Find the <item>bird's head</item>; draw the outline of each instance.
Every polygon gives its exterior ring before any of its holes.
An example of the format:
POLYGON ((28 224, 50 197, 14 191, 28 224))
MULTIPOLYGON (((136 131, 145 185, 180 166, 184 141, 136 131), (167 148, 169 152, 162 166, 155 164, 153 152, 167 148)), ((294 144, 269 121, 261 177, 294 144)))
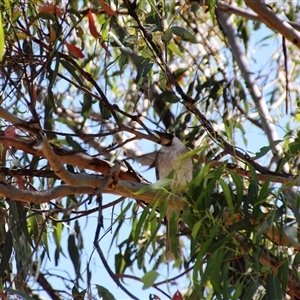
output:
POLYGON ((154 132, 158 135, 160 139, 159 144, 161 144, 163 146, 171 146, 173 141, 175 137, 172 133, 162 132, 154 130, 154 132))

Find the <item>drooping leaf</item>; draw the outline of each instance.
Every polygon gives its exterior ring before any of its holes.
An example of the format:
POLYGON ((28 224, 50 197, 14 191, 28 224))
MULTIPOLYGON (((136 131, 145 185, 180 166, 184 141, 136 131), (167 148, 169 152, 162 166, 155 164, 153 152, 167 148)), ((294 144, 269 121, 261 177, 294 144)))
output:
POLYGON ((144 283, 143 288, 144 289, 146 289, 152 286, 154 283, 156 279, 159 275, 158 271, 152 270, 148 272, 141 278, 141 281, 144 283))
POLYGON ((171 103, 175 103, 179 102, 179 98, 177 97, 173 91, 164 91, 158 95, 155 99, 154 101, 165 100, 163 101, 171 103))
MULTIPOLYGON (((12 14, 11 10, 10 1, 9 0, 5 0, 3 1, 4 3, 5 11, 9 13, 8 14, 11 18, 12 14)), ((1 19, 1 15, 0 17, 1 19)))
POLYGON ((168 44, 171 40, 173 36, 173 33, 171 28, 168 28, 162 36, 161 39, 163 43, 168 44))
POLYGON ((72 150, 79 151, 84 151, 84 150, 79 143, 70 136, 66 136, 66 140, 69 145, 74 149, 72 150))
POLYGON ((0 271, 0 278, 3 278, 5 274, 5 270, 6 272, 8 268, 8 264, 11 257, 12 249, 13 246, 12 235, 10 231, 8 231, 7 233, 6 231, 4 245, 1 251, 0 271))
POLYGON ((43 6, 39 7, 39 8, 38 12, 41 13, 47 12, 48 13, 55 15, 60 18, 62 18, 62 12, 60 8, 56 5, 45 5, 47 6, 43 6))
POLYGON ((4 52, 5 39, 3 27, 2 18, 2 12, 0 12, 0 63, 3 60, 4 52))
POLYGON ((87 290, 86 289, 81 291, 80 293, 78 289, 78 288, 75 284, 72 289, 72 292, 73 300, 83 300, 85 299, 85 295, 87 290))
POLYGON ((189 32, 189 31, 182 27, 176 26, 172 26, 174 27, 171 27, 173 34, 177 35, 178 36, 184 41, 190 42, 193 43, 198 43, 198 42, 195 37, 195 35, 189 32))
POLYGON ((8 293, 22 297, 22 299, 27 300, 35 300, 35 298, 31 297, 26 293, 22 291, 9 288, 5 288, 4 286, 4 291, 8 293))
POLYGON ((81 79, 77 74, 76 71, 77 71, 75 67, 71 64, 68 62, 64 60, 60 60, 61 63, 69 72, 76 80, 80 85, 84 86, 84 85, 81 79))
POLYGON ((282 299, 283 293, 282 295, 281 284, 277 276, 273 275, 269 275, 267 276, 266 285, 266 294, 268 299, 282 299))
POLYGON ((88 15, 89 29, 91 34, 96 38, 101 38, 101 36, 97 30, 95 25, 95 21, 92 13, 90 9, 88 11, 87 17, 88 15))
POLYGON ((172 41, 171 40, 168 44, 168 49, 173 52, 180 56, 182 59, 183 57, 183 55, 180 50, 179 50, 177 45, 172 41))
POLYGON ((65 41, 66 42, 64 42, 69 51, 77 58, 83 58, 84 56, 84 55, 81 49, 76 46, 69 43, 65 41))
POLYGON ((104 0, 99 0, 99 3, 102 8, 105 12, 107 14, 111 16, 115 15, 116 13, 115 11, 111 9, 111 7, 107 4, 106 4, 104 0))
POLYGON ((172 300, 183 300, 183 298, 182 294, 178 291, 173 295, 172 300))
POLYGON ((102 101, 99 101, 99 106, 101 114, 101 117, 106 120, 107 120, 111 117, 111 113, 108 108, 104 105, 102 101))
POLYGON ((98 296, 104 300, 116 300, 112 293, 107 289, 104 287, 97 284, 95 285, 98 293, 98 296))
POLYGON ((84 95, 83 101, 84 100, 82 104, 82 115, 84 118, 88 118, 90 114, 90 111, 92 107, 93 101, 93 99, 90 94, 86 93, 84 95))
POLYGON ((221 178, 219 178, 219 182, 221 185, 223 192, 225 196, 226 201, 232 217, 233 215, 234 217, 234 205, 232 197, 228 184, 221 178))
POLYGON ((78 248, 76 244, 74 235, 72 234, 70 234, 68 240, 68 249, 69 255, 73 264, 77 278, 78 277, 80 276, 80 254, 78 248))
POLYGON ((260 148, 259 152, 257 152, 255 156, 254 155, 253 159, 256 160, 262 157, 267 154, 270 150, 274 149, 275 146, 284 141, 282 140, 275 140, 277 141, 272 141, 271 140, 270 145, 260 148))

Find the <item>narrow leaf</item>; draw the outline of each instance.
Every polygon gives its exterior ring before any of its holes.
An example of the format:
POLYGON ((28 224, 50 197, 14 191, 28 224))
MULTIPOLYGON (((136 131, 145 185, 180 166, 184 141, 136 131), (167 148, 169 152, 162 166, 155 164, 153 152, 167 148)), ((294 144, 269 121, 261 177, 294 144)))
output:
POLYGON ((96 287, 98 292, 98 296, 104 300, 116 300, 114 296, 111 293, 111 292, 102 286, 96 284, 96 287))
POLYGON ((168 49, 178 55, 182 58, 183 58, 183 56, 181 52, 178 48, 176 44, 172 41, 171 40, 168 44, 168 49))
POLYGON ((10 5, 10 1, 8 0, 4 0, 4 3, 5 11, 8 12, 8 13, 11 18, 12 14, 10 5))
POLYGON ((99 3, 102 8, 105 12, 107 14, 111 16, 115 15, 116 13, 115 11, 111 9, 111 7, 102 0, 99 0, 99 3))
POLYGON ((54 5, 49 5, 41 7, 40 7, 38 11, 40 13, 46 12, 57 16, 57 17, 62 18, 62 12, 60 8, 58 6, 54 5))
POLYGON ((171 40, 173 36, 172 29, 170 28, 168 28, 162 36, 161 39, 163 43, 168 44, 171 40))
POLYGON ((76 73, 76 68, 68 62, 64 60, 60 60, 61 63, 68 71, 76 80, 81 86, 85 86, 84 85, 81 79, 76 73))
POLYGON ((172 300, 183 300, 183 298, 182 294, 178 291, 173 295, 172 300))
POLYGON ((5 290, 6 292, 14 295, 18 295, 19 296, 23 298, 21 299, 28 300, 33 300, 36 298, 31 297, 26 293, 22 291, 12 289, 8 288, 4 288, 4 292, 5 290))
POLYGON ((178 36, 184 41, 190 42, 193 43, 198 43, 198 42, 195 37, 194 34, 190 33, 189 31, 184 28, 178 26, 174 26, 171 28, 173 33, 174 34, 178 36))
POLYGON ((80 50, 82 49, 80 49, 74 45, 70 44, 66 42, 65 43, 65 44, 69 51, 70 52, 77 58, 83 58, 84 56, 83 52, 80 50))
POLYGON ((154 283, 156 279, 159 275, 159 273, 154 270, 153 270, 149 272, 144 275, 141 279, 141 280, 144 284, 143 289, 146 289, 152 286, 154 283))
POLYGON ((219 181, 222 187, 223 192, 225 196, 225 198, 231 214, 231 216, 234 216, 234 205, 232 200, 232 196, 229 188, 227 183, 221 178, 219 178, 219 181))
POLYGON ((266 282, 266 289, 267 299, 282 299, 281 283, 280 282, 277 276, 272 275, 268 275, 266 282))
POLYGON ((0 13, 0 62, 2 61, 4 54, 4 46, 5 42, 4 33, 2 21, 2 13, 0 13))
POLYGON ((5 239, 3 248, 1 252, 0 271, 0 278, 4 277, 5 272, 7 269, 8 264, 11 256, 13 243, 12 240, 12 235, 10 231, 7 231, 5 235, 5 239))
POLYGON ((90 9, 88 11, 87 17, 88 15, 89 29, 91 34, 96 38, 101 38, 101 36, 98 32, 96 28, 94 18, 92 13, 90 9))
POLYGON ((277 141, 272 141, 270 144, 270 145, 260 148, 259 152, 256 153, 255 157, 253 157, 254 160, 258 159, 264 156, 265 155, 277 145, 283 141, 284 140, 275 140, 277 141))

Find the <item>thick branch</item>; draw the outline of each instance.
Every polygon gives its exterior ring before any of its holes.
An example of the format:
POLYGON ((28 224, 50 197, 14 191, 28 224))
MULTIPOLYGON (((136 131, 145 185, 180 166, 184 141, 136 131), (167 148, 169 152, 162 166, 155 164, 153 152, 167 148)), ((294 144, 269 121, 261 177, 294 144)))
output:
MULTIPOLYGON (((260 18, 260 16, 252 12, 238 7, 234 5, 228 4, 222 1, 218 1, 218 2, 216 5, 217 8, 229 13, 242 17, 248 20, 251 20, 257 22, 264 23, 264 20, 260 18)), ((290 21, 288 21, 286 22, 297 30, 300 31, 300 24, 296 22, 290 21)))
POLYGON ((249 0, 245 0, 246 5, 255 12, 256 12, 265 24, 269 27, 275 31, 279 33, 294 44, 296 47, 300 48, 300 34, 290 25, 285 21, 278 17, 275 12, 270 9, 262 0, 255 0, 257 1, 249 0))
MULTIPOLYGON (((113 163, 107 161, 92 157, 84 153, 80 152, 76 152, 65 149, 58 147, 53 146, 54 151, 61 163, 66 164, 77 166, 77 167, 102 173, 103 175, 107 175, 110 169, 113 165, 113 163)), ((5 137, 0 135, 0 144, 5 144, 33 155, 46 158, 44 153, 40 150, 33 149, 35 142, 32 138, 22 137, 11 138, 5 137)), ((129 172, 126 168, 122 168, 120 174, 120 179, 125 180, 136 182, 144 181, 146 183, 147 181, 137 177, 135 173, 129 172)))
MULTIPOLYGON (((260 116, 261 123, 270 143, 280 139, 277 133, 265 99, 262 94, 251 73, 251 71, 248 65, 248 60, 245 55, 241 49, 234 31, 232 22, 229 17, 230 15, 220 10, 216 10, 217 16, 220 24, 228 40, 233 56, 239 67, 242 75, 245 81, 247 87, 253 99, 260 116)), ((273 150, 274 155, 277 162, 280 158, 280 154, 282 153, 282 149, 280 145, 276 145, 273 150)), ((287 174, 289 170, 285 170, 287 174)))
MULTIPOLYGON (((95 188, 99 187, 105 179, 103 176, 90 175, 90 186, 82 186, 76 187, 68 185, 62 185, 41 191, 18 189, 4 184, 0 182, 0 195, 9 199, 37 204, 48 202, 54 199, 74 194, 95 194, 95 188)), ((158 199, 168 199, 168 204, 175 209, 182 210, 185 203, 180 198, 173 194, 168 193, 161 190, 155 190, 151 191, 150 188, 143 192, 140 192, 141 189, 146 187, 149 185, 119 180, 118 183, 114 183, 113 186, 109 185, 104 188, 102 192, 117 195, 121 195, 130 198, 137 198, 137 199, 153 205, 158 199)))

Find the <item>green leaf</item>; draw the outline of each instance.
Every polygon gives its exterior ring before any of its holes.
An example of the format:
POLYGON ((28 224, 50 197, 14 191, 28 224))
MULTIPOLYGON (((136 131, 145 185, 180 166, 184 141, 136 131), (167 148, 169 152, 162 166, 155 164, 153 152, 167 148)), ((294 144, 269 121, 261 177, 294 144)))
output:
POLYGON ((71 136, 66 136, 66 140, 69 145, 74 149, 72 150, 79 151, 84 151, 84 150, 78 142, 74 140, 71 136))
MULTIPOLYGON (((8 13, 11 18, 12 14, 10 5, 10 1, 8 0, 4 0, 4 3, 5 11, 8 12, 8 13)), ((1 37, 1 32, 0 35, 1 37)))
POLYGON ((96 287, 98 292, 98 296, 104 300, 116 300, 114 296, 111 293, 111 292, 102 286, 96 284, 96 287))
POLYGON ((182 40, 185 41, 193 43, 198 43, 198 42, 195 37, 195 35, 191 33, 187 30, 184 28, 178 26, 174 26, 172 27, 171 27, 173 34, 177 35, 177 36, 181 37, 182 40))
POLYGON ((2 18, 2 13, 0 13, 0 63, 2 60, 4 55, 4 51, 5 39, 3 27, 2 18))
POLYGON ((73 300, 84 300, 85 295, 86 293, 86 289, 81 291, 80 293, 76 285, 74 285, 72 289, 72 292, 73 300))
POLYGON ((159 275, 158 271, 152 270, 151 271, 145 274, 141 279, 142 282, 144 283, 143 288, 144 289, 146 289, 152 286, 154 283, 156 279, 159 275))
POLYGON ((140 195, 146 192, 156 190, 162 189, 166 190, 166 187, 170 186, 173 180, 169 178, 163 178, 165 179, 161 179, 152 184, 147 185, 139 190, 140 191, 135 192, 134 195, 140 195))
MULTIPOLYGON (((63 227, 63 223, 61 222, 56 222, 54 227, 54 224, 53 227, 52 233, 56 246, 59 247, 61 246, 61 242, 63 227)), ((56 213, 55 217, 57 218, 58 216, 56 213)))
POLYGON ((219 178, 219 182, 221 185, 223 192, 225 196, 226 201, 230 211, 231 216, 233 217, 235 212, 234 211, 234 206, 231 193, 227 183, 221 178, 219 178))
POLYGON ((217 234, 220 226, 220 224, 215 224, 210 231, 210 234, 207 240, 202 244, 198 253, 198 257, 197 260, 202 259, 202 258, 205 254, 211 245, 211 244, 213 240, 217 234))
POLYGON ((57 52, 55 63, 54 70, 51 69, 51 65, 53 64, 49 64, 47 68, 48 74, 49 84, 48 89, 50 89, 51 90, 56 80, 59 69, 60 62, 60 58, 58 53, 57 52))
POLYGON ((36 240, 38 239, 40 234, 39 229, 39 221, 41 221, 40 219, 42 218, 41 215, 36 215, 31 213, 28 217, 27 222, 28 230, 30 234, 30 236, 32 236, 34 240, 36 240))
POLYGON ((118 252, 115 256, 115 273, 120 274, 122 274, 124 272, 126 265, 125 258, 124 260, 124 255, 120 252, 118 252))
MULTIPOLYGON (((282 293, 285 293, 286 291, 286 287, 287 287, 290 275, 289 272, 289 259, 285 259, 284 262, 281 262, 278 269, 278 273, 277 275, 279 280, 281 284, 281 289, 282 293)), ((295 261, 294 260, 294 265, 296 265, 295 261)))
POLYGON ((255 160, 260 158, 267 154, 267 152, 268 152, 273 149, 276 145, 282 142, 284 140, 275 140, 277 141, 272 141, 269 146, 265 146, 261 148, 260 149, 253 158, 255 160))
MULTIPOLYGON (((16 220, 18 220, 18 224, 17 228, 23 233, 28 243, 33 247, 34 247, 31 237, 29 234, 27 226, 26 217, 26 212, 23 207, 21 203, 16 201, 10 201, 11 206, 10 206, 13 211, 14 209, 14 217, 18 216, 16 220)), ((23 247, 25 246, 23 245, 22 245, 23 247)))
POLYGON ((81 86, 84 86, 83 82, 80 77, 76 74, 77 69, 72 65, 68 62, 64 60, 60 60, 60 62, 67 70, 76 80, 81 86))
POLYGON ((175 103, 179 102, 179 101, 178 97, 173 93, 175 92, 169 91, 164 91, 158 95, 155 99, 154 101, 163 100, 166 102, 173 103, 175 103))
POLYGON ((75 272, 78 278, 80 275, 80 254, 77 247, 75 242, 75 238, 73 234, 70 234, 68 240, 68 249, 69 255, 73 264, 75 271, 75 272))
POLYGON ((253 298, 253 296, 256 292, 259 286, 259 283, 257 282, 257 277, 250 281, 250 282, 247 286, 243 294, 243 300, 252 300, 253 298))
POLYGON ((257 231, 256 237, 255 235, 253 239, 254 241, 256 240, 257 242, 260 241, 260 240, 262 236, 266 231, 266 230, 272 226, 274 219, 274 217, 271 213, 262 224, 258 230, 257 231))
POLYGON ((28 294, 22 291, 12 289, 8 288, 4 288, 4 291, 11 294, 20 296, 21 297, 23 298, 21 299, 28 300, 35 300, 35 298, 30 297, 28 294))
MULTIPOLYGON (((175 253, 176 255, 177 251, 177 247, 178 241, 177 242, 178 236, 177 238, 178 228, 178 214, 175 212, 177 211, 173 211, 170 218, 170 221, 168 222, 169 226, 169 232, 170 236, 168 237, 170 238, 171 248, 174 254, 175 253)), ((176 257, 177 260, 180 257, 176 257)), ((166 202, 165 200, 164 202, 166 202)))
POLYGON ((5 233, 5 239, 3 248, 1 252, 0 271, 0 278, 3 278, 7 269, 9 261, 11 256, 13 243, 12 239, 12 235, 10 231, 9 231, 5 233))
POLYGON ((178 55, 182 58, 184 58, 182 53, 181 52, 178 48, 176 44, 172 41, 170 41, 167 47, 168 47, 168 49, 172 52, 173 52, 178 55))
POLYGON ((300 247, 300 244, 298 238, 298 228, 291 226, 285 226, 284 228, 283 226, 283 231, 286 235, 293 246, 300 247))
POLYGON ((198 294, 196 289, 194 289, 190 295, 185 298, 187 300, 198 300, 202 298, 198 297, 201 295, 202 296, 202 293, 200 293, 200 295, 198 294))
POLYGON ((49 20, 56 21, 56 16, 54 14, 47 12, 40 12, 34 17, 32 22, 33 22, 40 18, 41 19, 45 20, 49 20))
POLYGON ((93 99, 90 94, 85 93, 84 96, 84 102, 80 104, 82 104, 82 115, 84 118, 88 118, 90 115, 90 111, 92 107, 93 99))
POLYGON ((272 275, 268 275, 267 277, 266 284, 266 291, 267 299, 282 299, 281 283, 280 282, 277 276, 272 275))
POLYGON ((134 243, 137 244, 138 240, 139 240, 142 226, 145 224, 146 218, 150 215, 149 211, 151 207, 150 205, 149 205, 144 208, 136 226, 135 230, 133 234, 134 243))
POLYGON ((172 29, 170 28, 168 28, 162 36, 161 39, 163 43, 168 44, 171 40, 173 36, 172 29))
MULTIPOLYGON (((47 93, 47 101, 45 101, 44 120, 44 128, 48 130, 52 130, 54 121, 53 120, 53 112, 57 111, 56 110, 56 105, 54 100, 54 96, 51 88, 49 87, 48 86, 47 93)), ((49 138, 54 138, 55 136, 54 134, 50 133, 48 135, 49 138)))
POLYGON ((106 120, 107 120, 111 117, 111 113, 107 107, 100 101, 99 102, 99 106, 102 118, 106 120))
POLYGON ((238 175, 235 171, 227 170, 230 175, 235 186, 235 190, 237 202, 236 206, 240 206, 238 204, 242 201, 244 197, 243 190, 243 182, 240 175, 238 175))
POLYGON ((191 236, 195 239, 196 239, 196 237, 199 231, 202 224, 202 220, 199 220, 193 227, 191 236))

